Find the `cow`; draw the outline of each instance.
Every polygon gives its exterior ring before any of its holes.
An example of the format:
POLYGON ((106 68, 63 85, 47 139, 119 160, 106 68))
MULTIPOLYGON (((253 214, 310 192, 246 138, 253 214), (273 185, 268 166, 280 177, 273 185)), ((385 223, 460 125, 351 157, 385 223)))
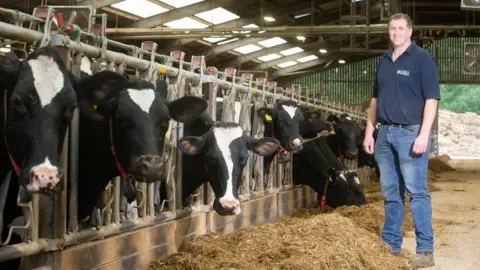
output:
POLYGON ((330 115, 327 117, 327 121, 332 122, 334 129, 334 133, 328 137, 328 144, 333 152, 340 160, 347 159, 356 159, 358 155, 358 149, 362 142, 361 133, 361 129, 359 125, 348 116, 349 115, 345 113, 338 117, 334 115, 330 115))
POLYGON ((273 154, 278 148, 280 144, 277 139, 266 137, 257 139, 245 134, 240 125, 234 122, 227 122, 219 121, 214 123, 201 118, 190 124, 184 126, 184 131, 185 137, 178 142, 179 149, 184 153, 182 167, 182 201, 184 201, 199 187, 205 182, 209 182, 212 187, 215 198, 213 204, 213 210, 220 215, 224 216, 229 215, 239 215, 241 211, 240 201, 238 195, 238 189, 241 185, 242 173, 247 163, 249 156, 248 150, 249 150, 261 156, 267 156, 273 154))
POLYGON ((108 182, 114 177, 122 175, 126 178, 139 182, 153 183, 165 179, 164 166, 169 154, 163 149, 166 132, 168 128, 170 119, 184 123, 192 120, 206 110, 208 105, 206 101, 198 97, 186 96, 170 102, 165 101, 166 83, 162 80, 157 80, 157 91, 152 83, 147 81, 109 71, 103 71, 83 78, 78 84, 76 88, 80 108, 79 143, 79 153, 78 216, 79 220, 88 220, 108 182), (103 83, 108 81, 109 85, 103 83))
MULTIPOLYGON (((57 51, 51 47, 43 47, 29 54, 22 62, 13 52, 7 53, 6 58, 0 61, 0 86, 2 91, 1 98, 1 136, 6 138, 1 143, 0 183, 2 188, 6 188, 5 178, 8 172, 12 171, 8 189, 3 193, 0 204, 4 206, 2 214, 3 222, 0 226, 3 242, 8 234, 9 224, 22 213, 16 202, 18 193, 21 203, 28 203, 31 199, 31 195, 37 193, 48 195, 57 194, 63 190, 62 182, 63 178, 62 169, 59 165, 64 136, 77 100, 74 88, 74 80, 57 51)), ((1 264, 0 269, 17 269, 20 260, 12 260, 1 264)), ((20 236, 13 234, 10 244, 14 244, 22 242, 20 236)))
MULTIPOLYGON (((367 154, 363 148, 363 141, 365 136, 365 133, 366 129, 362 129, 361 133, 362 143, 358 146, 359 150, 358 154, 357 163, 359 168, 365 166, 372 168, 375 168, 377 176, 379 180, 379 169, 375 159, 373 155, 367 154)), ((375 128, 373 133, 373 137, 375 142, 378 134, 378 130, 379 129, 375 128)))

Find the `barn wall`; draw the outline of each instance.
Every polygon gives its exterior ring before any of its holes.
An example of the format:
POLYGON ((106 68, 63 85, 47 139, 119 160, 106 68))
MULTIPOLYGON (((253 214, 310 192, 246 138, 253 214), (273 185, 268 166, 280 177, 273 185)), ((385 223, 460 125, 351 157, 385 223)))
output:
POLYGON ((276 192, 265 196, 242 202, 242 213, 237 216, 220 216, 215 212, 199 213, 183 218, 166 222, 145 228, 125 233, 100 240, 74 246, 61 251, 53 269, 60 269, 79 270, 83 269, 114 270, 136 270, 147 269, 150 262, 157 258, 164 258, 169 255, 176 253, 182 245, 208 233, 227 234, 243 228, 274 221, 280 217, 292 215, 295 210, 311 206, 316 200, 316 194, 310 187, 302 186, 286 191, 276 192))
MULTIPOLYGON (((372 93, 377 63, 381 56, 372 57, 372 58, 310 74, 296 78, 288 82, 284 82, 280 85, 284 87, 299 83, 302 87, 306 87, 326 97, 330 100, 344 103, 348 105, 361 105, 363 101, 369 99, 372 93)), ((440 83, 445 84, 479 84, 480 75, 468 75, 463 73, 464 55, 464 42, 471 42, 480 43, 480 37, 469 37, 463 38, 449 37, 424 46, 437 60, 439 69, 440 83)))

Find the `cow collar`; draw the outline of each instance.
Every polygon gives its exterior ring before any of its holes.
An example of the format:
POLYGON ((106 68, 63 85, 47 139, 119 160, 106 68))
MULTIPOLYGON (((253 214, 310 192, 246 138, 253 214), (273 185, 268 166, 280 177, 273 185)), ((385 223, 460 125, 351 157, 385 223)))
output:
MULTIPOLYGON (((13 167, 18 177, 20 174, 20 168, 10 153, 8 149, 7 143, 7 139, 5 134, 4 133, 4 138, 6 150, 13 167)), ((7 121, 7 89, 4 89, 4 105, 3 103, 4 111, 4 121, 5 131, 6 133, 7 121)))
POLYGON ((124 179, 125 180, 129 180, 130 176, 126 171, 120 162, 119 162, 117 154, 115 149, 113 137, 113 124, 112 117, 110 117, 109 120, 109 133, 111 148, 112 155, 114 156, 115 160, 116 166, 118 170, 124 179))

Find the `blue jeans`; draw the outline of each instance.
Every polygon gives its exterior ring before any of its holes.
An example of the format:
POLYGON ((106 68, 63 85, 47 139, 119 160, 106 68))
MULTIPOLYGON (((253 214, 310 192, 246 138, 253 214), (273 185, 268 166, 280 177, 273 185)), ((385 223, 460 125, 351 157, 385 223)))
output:
POLYGON ((405 187, 410 198, 410 206, 415 227, 416 239, 416 252, 434 252, 434 235, 432 225, 432 217, 431 198, 427 183, 428 157, 430 145, 430 139, 426 151, 420 156, 414 154, 412 150, 414 142, 419 133, 420 125, 412 125, 400 127, 381 125, 375 145, 375 158, 379 168, 380 172, 381 191, 384 198, 385 219, 382 231, 382 239, 391 246, 393 252, 397 253, 401 251, 403 237, 401 226, 404 220, 405 204, 404 206, 405 194, 405 187))

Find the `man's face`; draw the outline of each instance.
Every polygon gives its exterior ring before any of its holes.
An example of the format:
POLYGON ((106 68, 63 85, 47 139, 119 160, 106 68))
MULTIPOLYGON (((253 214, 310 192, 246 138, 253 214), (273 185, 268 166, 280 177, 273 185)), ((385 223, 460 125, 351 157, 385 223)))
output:
POLYGON ((392 20, 389 24, 389 33, 390 39, 394 46, 396 47, 400 47, 407 43, 410 39, 411 38, 412 30, 408 25, 406 20, 404 19, 398 19, 396 20, 392 20))

